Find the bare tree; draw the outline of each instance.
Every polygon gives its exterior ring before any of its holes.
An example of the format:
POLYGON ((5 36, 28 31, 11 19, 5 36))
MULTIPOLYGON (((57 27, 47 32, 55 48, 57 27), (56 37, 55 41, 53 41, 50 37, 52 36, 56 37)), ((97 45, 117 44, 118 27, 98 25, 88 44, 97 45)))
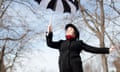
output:
MULTIPOLYGON (((5 42, 2 43, 4 43, 3 46, 0 47, 0 72, 6 72, 6 70, 4 62, 4 58, 5 52, 4 54, 5 50, 7 41, 6 39, 5 42)), ((2 20, 2 18, 4 14, 11 2, 7 5, 7 6, 3 11, 3 7, 2 9, 4 1, 2 0, 0 0, 0 27, 4 26, 3 25, 2 20)))
MULTIPOLYGON (((81 4, 81 0, 80 2, 80 6, 79 4, 80 8, 81 14, 86 25, 93 33, 95 33, 97 38, 99 39, 101 49, 103 47, 105 47, 104 39, 105 37, 105 20, 104 5, 103 0, 95 0, 95 2, 96 6, 94 11, 95 12, 91 13, 81 4), (99 8, 100 12, 101 13, 97 12, 99 8)), ((102 56, 103 70, 104 72, 108 72, 107 61, 106 57, 104 56, 106 55, 100 55, 102 56)))
POLYGON ((18 17, 14 17, 14 16, 9 14, 9 10, 7 9, 15 10, 10 6, 12 3, 13 2, 20 3, 24 5, 30 9, 31 9, 30 7, 23 3, 18 1, 10 0, 0 0, 0 72, 4 72, 9 71, 13 72, 14 66, 16 62, 16 60, 18 60, 20 58, 24 56, 24 54, 23 56, 24 51, 28 50, 29 46, 28 47, 26 50, 26 46, 29 42, 29 41, 35 37, 35 35, 37 35, 40 33, 37 33, 30 29, 27 22, 25 18, 22 18, 24 17, 20 15, 19 12, 15 11, 14 11, 17 16, 18 17), (15 22, 16 21, 18 22, 15 22))
MULTIPOLYGON (((111 43, 112 44, 116 46, 116 51, 118 55, 117 56, 115 59, 115 61, 113 62, 116 68, 116 71, 119 72, 120 70, 119 68, 120 64, 120 44, 119 46, 120 40, 119 39, 120 31, 118 30, 114 30, 113 28, 112 33, 113 36, 111 37, 107 32, 106 34, 108 37, 111 43), (117 43, 119 44, 116 44, 117 43)), ((106 5, 108 5, 113 11, 113 12, 115 15, 111 18, 111 16, 108 20, 115 26, 113 27, 118 27, 119 28, 120 27, 119 20, 118 20, 120 17, 120 9, 118 5, 117 6, 117 2, 119 5, 119 0, 118 1, 116 0, 110 0, 110 3, 106 3, 106 5), (117 14, 115 14, 115 13, 116 13, 117 14)))

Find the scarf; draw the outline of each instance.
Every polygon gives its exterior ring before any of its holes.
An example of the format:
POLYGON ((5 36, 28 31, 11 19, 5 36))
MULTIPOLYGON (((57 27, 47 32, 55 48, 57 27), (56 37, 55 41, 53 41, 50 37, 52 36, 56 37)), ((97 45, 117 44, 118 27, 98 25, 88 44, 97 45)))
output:
POLYGON ((75 36, 70 35, 66 35, 66 39, 69 40, 75 39, 75 36))

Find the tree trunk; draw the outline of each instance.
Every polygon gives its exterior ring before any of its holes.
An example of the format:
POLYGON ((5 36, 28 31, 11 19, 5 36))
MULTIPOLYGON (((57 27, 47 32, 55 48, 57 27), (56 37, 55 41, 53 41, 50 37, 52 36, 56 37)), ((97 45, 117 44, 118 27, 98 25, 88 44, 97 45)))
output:
MULTIPOLYGON (((102 54, 101 56, 102 60, 103 70, 103 72, 108 72, 108 68, 107 59, 105 55, 106 54, 102 54)), ((99 39, 100 41, 100 45, 101 49, 103 47, 105 47, 104 40, 104 34, 102 34, 99 39)))
POLYGON ((5 66, 3 62, 4 61, 0 61, 0 72, 6 72, 5 66))
POLYGON ((0 51, 0 72, 6 72, 5 66, 3 61, 3 57, 2 59, 1 56, 2 58, 1 53, 0 51))
POLYGON ((114 62, 114 64, 116 68, 116 72, 120 72, 120 57, 118 57, 114 62))
MULTIPOLYGON (((99 39, 100 41, 100 47, 103 47, 104 49, 105 45, 104 41, 105 33, 105 17, 104 13, 105 15, 104 10, 104 5, 103 0, 99 0, 100 8, 100 14, 101 26, 101 30, 99 39)), ((107 59, 105 55, 105 54, 100 55, 102 56, 102 60, 103 68, 103 72, 108 72, 108 68, 107 59)))
POLYGON ((107 65, 107 59, 105 55, 101 55, 102 57, 103 70, 105 70, 102 72, 108 72, 108 65, 107 67, 108 63, 107 65))

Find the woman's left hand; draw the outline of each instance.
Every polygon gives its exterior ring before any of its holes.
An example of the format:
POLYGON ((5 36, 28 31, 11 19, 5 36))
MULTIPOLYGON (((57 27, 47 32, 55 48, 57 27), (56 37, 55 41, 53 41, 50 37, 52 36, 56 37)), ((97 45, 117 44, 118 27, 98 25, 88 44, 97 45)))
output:
POLYGON ((115 50, 115 46, 113 44, 109 50, 110 53, 114 51, 115 50))

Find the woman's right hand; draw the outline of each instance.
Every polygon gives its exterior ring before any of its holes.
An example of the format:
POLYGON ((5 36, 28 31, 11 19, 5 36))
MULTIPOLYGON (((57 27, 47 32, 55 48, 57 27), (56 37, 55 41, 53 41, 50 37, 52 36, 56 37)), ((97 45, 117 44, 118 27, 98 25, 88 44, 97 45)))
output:
POLYGON ((50 23, 48 26, 48 33, 52 32, 52 25, 50 23))

